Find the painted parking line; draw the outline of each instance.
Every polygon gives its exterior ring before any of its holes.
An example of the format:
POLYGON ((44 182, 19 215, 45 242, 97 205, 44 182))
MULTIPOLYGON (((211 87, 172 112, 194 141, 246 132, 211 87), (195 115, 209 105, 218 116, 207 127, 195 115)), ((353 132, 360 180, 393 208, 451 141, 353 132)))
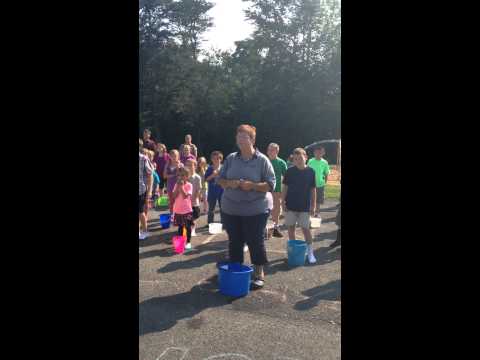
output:
POLYGON ((173 347, 169 347, 155 360, 183 360, 189 351, 189 349, 185 348, 173 347))
POLYGON ((212 234, 214 235, 210 235, 206 240, 202 242, 202 245, 205 244, 209 243, 216 235, 219 235, 217 234, 212 234))

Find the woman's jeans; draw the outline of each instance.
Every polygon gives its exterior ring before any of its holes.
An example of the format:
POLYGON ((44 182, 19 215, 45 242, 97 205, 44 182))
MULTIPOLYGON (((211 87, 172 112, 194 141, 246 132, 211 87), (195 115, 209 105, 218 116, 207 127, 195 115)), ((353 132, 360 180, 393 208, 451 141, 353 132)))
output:
POLYGON ((245 242, 248 246, 252 264, 257 265, 263 265, 267 263, 267 258, 265 245, 264 241, 267 221, 270 213, 261 214, 252 216, 236 216, 223 213, 222 214, 223 223, 229 237, 229 258, 231 262, 244 263, 244 252, 243 250, 245 242))

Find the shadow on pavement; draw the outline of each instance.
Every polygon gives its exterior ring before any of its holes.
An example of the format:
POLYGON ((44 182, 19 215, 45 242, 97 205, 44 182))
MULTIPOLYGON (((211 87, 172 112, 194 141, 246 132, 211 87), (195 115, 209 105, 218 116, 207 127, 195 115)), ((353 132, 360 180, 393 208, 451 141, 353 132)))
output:
POLYGON ((322 224, 327 223, 334 223, 336 221, 336 217, 331 217, 326 219, 322 218, 322 224))
POLYGON ((212 251, 217 251, 222 252, 226 250, 228 250, 228 240, 222 240, 218 241, 210 242, 206 244, 200 244, 196 245, 193 237, 191 243, 192 241, 193 248, 189 251, 184 253, 183 255, 188 257, 191 256, 203 253, 203 252, 212 251))
POLYGON ((335 280, 323 285, 302 292, 302 294, 309 297, 308 299, 302 300, 296 303, 293 307, 297 310, 303 311, 308 310, 314 307, 318 304, 320 300, 339 301, 341 300, 341 280, 335 280))
POLYGON ((336 239, 337 231, 337 229, 331 231, 323 233, 320 233, 314 236, 313 241, 316 242, 327 240, 327 239, 334 240, 336 239))
POLYGON ((320 213, 325 212, 334 212, 338 210, 339 206, 338 203, 337 205, 330 207, 326 208, 322 208, 322 206, 319 210, 320 213))
MULTIPOLYGON (((231 302, 231 299, 220 294, 219 292, 205 291, 197 284, 188 292, 167 296, 154 298, 144 301, 139 304, 139 336, 151 333, 159 332, 167 330, 176 325, 179 320, 193 318, 187 322, 187 326, 196 329, 201 329, 205 321, 202 316, 194 318, 199 313, 208 308, 212 308, 222 306, 231 302)), ((212 276, 209 280, 212 286, 216 287, 216 276, 212 276)))
POLYGON ((324 265, 337 260, 341 260, 341 248, 337 248, 333 249, 329 247, 323 247, 313 251, 317 261, 315 264, 309 265, 307 266, 313 266, 324 265))
MULTIPOLYGON (((145 247, 157 245, 163 243, 171 243, 171 240, 173 236, 177 234, 177 229, 175 228, 170 228, 165 230, 164 231, 164 232, 158 234, 154 234, 150 235, 147 239, 143 240, 139 240, 139 247, 145 247)), ((150 229, 151 232, 154 229, 150 229)))
POLYGON ((166 249, 156 250, 146 251, 139 254, 139 260, 154 257, 169 257, 177 255, 173 250, 172 248, 164 248, 166 249))
POLYGON ((173 233, 170 237, 159 242, 170 244, 168 248, 145 251, 139 254, 139 260, 154 257, 167 257, 178 256, 179 260, 183 259, 187 259, 192 256, 208 251, 214 251, 223 252, 224 250, 228 250, 228 242, 224 240, 225 241, 218 241, 205 244, 195 245, 195 240, 192 239, 193 246, 192 250, 180 255, 175 253, 172 246, 171 247, 172 242, 171 238, 177 233, 173 233))
POLYGON ((295 268, 296 267, 291 267, 288 265, 287 258, 282 258, 280 259, 274 260, 269 262, 265 269, 264 268, 265 275, 272 275, 280 271, 284 272, 289 271, 295 268))
POLYGON ((193 255, 193 251, 185 255, 177 255, 179 260, 179 261, 169 263, 163 267, 157 270, 157 273, 166 273, 175 271, 183 269, 190 269, 202 266, 206 264, 219 262, 222 261, 226 261, 228 254, 227 252, 223 251, 216 253, 211 253, 204 255, 196 257, 187 258, 188 254, 193 255))

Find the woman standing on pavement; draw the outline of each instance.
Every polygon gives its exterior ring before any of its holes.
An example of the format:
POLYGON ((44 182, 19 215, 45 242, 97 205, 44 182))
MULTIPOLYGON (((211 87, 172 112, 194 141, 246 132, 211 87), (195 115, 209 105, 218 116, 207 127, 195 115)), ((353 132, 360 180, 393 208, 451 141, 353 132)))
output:
POLYGON ((272 200, 266 193, 274 191, 276 181, 273 167, 269 159, 254 147, 256 136, 256 128, 252 126, 243 124, 237 128, 236 141, 240 151, 230 154, 225 160, 219 176, 218 183, 225 189, 221 201, 222 220, 229 238, 229 257, 231 262, 244 263, 244 253, 243 249, 245 242, 248 246, 251 257, 251 261, 254 266, 254 279, 252 283, 252 289, 258 289, 264 287, 264 265, 268 263, 264 241, 267 221, 272 209, 272 200))

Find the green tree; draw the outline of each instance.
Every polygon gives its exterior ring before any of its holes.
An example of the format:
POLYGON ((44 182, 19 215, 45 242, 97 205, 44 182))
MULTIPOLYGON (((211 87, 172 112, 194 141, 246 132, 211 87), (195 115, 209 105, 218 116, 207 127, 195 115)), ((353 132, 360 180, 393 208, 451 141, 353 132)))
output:
POLYGON ((140 31, 140 123, 153 129, 155 135, 170 148, 177 148, 187 132, 192 134, 201 154, 207 155, 217 149, 226 153, 235 150, 234 129, 241 123, 250 123, 258 127, 257 145, 263 150, 272 141, 280 143, 282 156, 286 157, 295 146, 303 146, 316 140, 340 137, 341 61, 341 31, 339 2, 332 0, 253 0, 245 14, 246 18, 255 25, 255 30, 250 37, 236 43, 236 49, 232 53, 216 50, 206 52, 200 61, 200 46, 204 32, 213 24, 207 13, 213 6, 210 2, 201 0, 142 0, 139 7, 140 31))

